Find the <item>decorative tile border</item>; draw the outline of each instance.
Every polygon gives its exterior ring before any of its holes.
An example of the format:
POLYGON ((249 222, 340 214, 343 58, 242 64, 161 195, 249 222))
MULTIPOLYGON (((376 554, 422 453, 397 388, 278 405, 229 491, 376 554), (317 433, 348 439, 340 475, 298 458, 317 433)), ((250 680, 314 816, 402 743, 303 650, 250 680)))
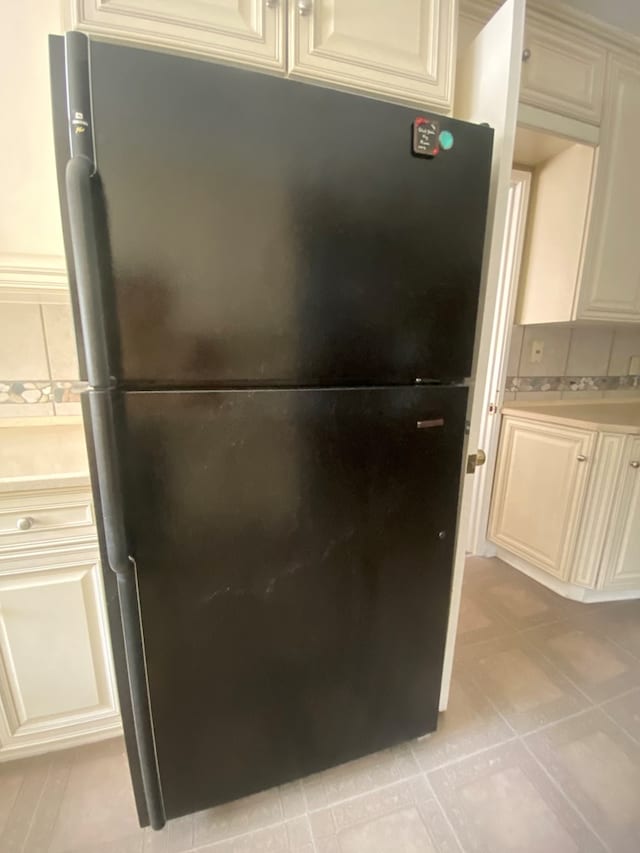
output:
POLYGON ((71 403, 80 401, 80 393, 87 387, 85 383, 75 380, 0 380, 0 404, 18 404, 71 403))
POLYGON ((587 391, 640 390, 640 375, 625 375, 623 376, 604 376, 586 377, 582 376, 507 377, 505 391, 512 392, 587 391))

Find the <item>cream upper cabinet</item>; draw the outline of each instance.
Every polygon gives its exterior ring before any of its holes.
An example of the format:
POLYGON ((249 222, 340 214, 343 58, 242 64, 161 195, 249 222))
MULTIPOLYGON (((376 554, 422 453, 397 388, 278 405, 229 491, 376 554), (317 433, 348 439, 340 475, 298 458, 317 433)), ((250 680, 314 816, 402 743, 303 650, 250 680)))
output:
POLYGON ((521 267, 515 321, 522 325, 573 321, 577 318, 577 306, 582 280, 584 251, 596 153, 593 147, 524 128, 517 128, 515 158, 518 164, 532 169, 531 190, 523 258, 521 267))
POLYGON ((489 527, 489 536, 492 541, 561 580, 568 580, 596 437, 596 432, 504 416, 489 527))
POLYGON ((580 37, 579 33, 555 23, 548 22, 539 14, 528 12, 525 32, 520 97, 522 102, 570 117, 598 125, 601 119, 606 60, 606 51, 602 47, 580 37))
POLYGON ((316 79, 342 87, 364 90, 400 101, 429 104, 445 112, 451 109, 455 55, 454 45, 456 3, 452 0, 404 0, 400 4, 383 0, 289 0, 289 70, 292 76, 316 79))
POLYGON ((393 100, 432 106, 442 113, 451 111, 455 62, 456 0, 403 0, 402 4, 381 0, 116 0, 66 0, 71 3, 71 28, 118 40, 259 67, 344 88, 370 92, 393 100))
POLYGON ((618 500, 613 510, 608 540, 603 557, 600 585, 616 589, 637 589, 640 585, 640 436, 629 436, 622 461, 622 470, 618 485, 618 500))
POLYGON ((611 56, 596 179, 580 295, 577 314, 579 318, 627 322, 640 322, 640 161, 638 157, 640 133, 640 59, 627 59, 611 56))
POLYGON ((113 38, 175 51, 215 57, 225 60, 271 69, 285 71, 285 0, 117 0, 74 0, 71 5, 71 24, 72 28, 113 38))

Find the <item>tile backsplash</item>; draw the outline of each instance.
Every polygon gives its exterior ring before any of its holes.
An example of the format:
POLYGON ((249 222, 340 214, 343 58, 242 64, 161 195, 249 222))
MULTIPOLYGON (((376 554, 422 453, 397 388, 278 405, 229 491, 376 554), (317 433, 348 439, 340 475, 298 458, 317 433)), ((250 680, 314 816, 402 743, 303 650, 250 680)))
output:
POLYGON ((0 303, 0 417, 23 417, 80 414, 78 366, 71 306, 66 304, 0 303))
POLYGON ((505 400, 530 399, 545 393, 545 399, 562 398, 599 398, 613 396, 640 395, 640 375, 630 360, 635 356, 640 356, 640 326, 608 326, 596 325, 572 327, 555 324, 551 325, 514 326, 508 362, 505 400))

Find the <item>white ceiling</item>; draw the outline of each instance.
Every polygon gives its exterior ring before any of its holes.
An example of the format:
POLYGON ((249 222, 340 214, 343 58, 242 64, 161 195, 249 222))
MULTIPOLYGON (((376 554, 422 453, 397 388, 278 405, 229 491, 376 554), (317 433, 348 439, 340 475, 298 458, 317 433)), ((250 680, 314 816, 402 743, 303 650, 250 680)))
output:
POLYGON ((568 4, 612 25, 619 27, 627 32, 640 36, 640 0, 563 0, 568 4))

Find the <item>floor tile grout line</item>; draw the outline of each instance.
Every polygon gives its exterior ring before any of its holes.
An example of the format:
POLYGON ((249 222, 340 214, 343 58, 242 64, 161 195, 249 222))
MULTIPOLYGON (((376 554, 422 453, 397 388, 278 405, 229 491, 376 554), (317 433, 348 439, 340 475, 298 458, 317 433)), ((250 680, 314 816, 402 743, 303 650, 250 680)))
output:
MULTIPOLYGON (((562 669, 558 665, 551 657, 527 638, 525 636, 525 645, 533 652, 535 657, 540 657, 551 666, 553 670, 568 682, 574 689, 578 691, 581 695, 591 706, 595 706, 597 702, 587 695, 583 689, 562 669)), ((534 627, 539 629, 556 623, 546 623, 534 627)), ((517 634, 522 637, 526 631, 522 631, 517 634)))
MULTIPOLYGON (((590 697, 571 676, 564 671, 550 656, 551 655, 538 648, 538 652, 550 663, 589 701, 592 706, 596 707, 603 703, 617 697, 613 696, 604 700, 597 700, 590 697)), ((616 646, 624 653, 634 658, 636 657, 620 646, 616 646)), ((628 690, 623 691, 624 694, 640 686, 640 682, 628 690)), ((615 646, 616 644, 605 635, 604 638, 615 646)))
MULTIPOLYGON (((5 820, 4 825, 0 834, 0 842, 7 833, 7 829, 11 823, 11 817, 19 802, 25 788, 28 775, 28 773, 24 773, 13 803, 5 820)), ((22 847, 24 846, 24 841, 22 847)))
MULTIPOLYGON (((609 641, 620 650, 632 656, 635 660, 640 661, 640 655, 635 654, 632 650, 626 647, 609 634, 606 629, 600 626, 596 623, 595 625, 589 622, 595 618, 595 611, 588 613, 583 613, 579 615, 568 613, 561 618, 549 623, 542 623, 539 625, 518 629, 518 633, 524 633, 558 622, 571 622, 577 627, 583 626, 590 631, 609 641)), ((611 601, 613 602, 593 602, 590 604, 599 605, 617 604, 621 602, 611 601)))
POLYGON ((628 737, 635 743, 640 745, 640 738, 633 734, 629 731, 616 720, 606 709, 603 702, 603 706, 598 706, 598 709, 602 711, 610 722, 612 723, 617 730, 621 732, 628 737))
POLYGON ((451 821, 444 805, 440 799, 437 792, 428 777, 428 773, 425 771, 423 775, 428 783, 434 798, 442 814, 454 837, 457 842, 462 853, 467 853, 466 849, 456 830, 451 821))
MULTIPOLYGON (((280 827, 286 827, 286 823, 296 818, 294 818, 268 823, 242 833, 226 836, 217 840, 210 840, 201 844, 195 844, 184 853, 196 853, 207 848, 212 848, 227 843, 236 841, 240 839, 255 835, 261 832, 280 827)), ((308 820, 308 813, 307 815, 297 817, 306 817, 308 820)), ((313 841, 313 833, 311 835, 313 841)))
POLYGON ((308 828, 312 846, 314 853, 318 853, 318 849, 316 843, 315 835, 314 835, 309 815, 307 811, 304 816, 308 828))
POLYGON ((519 735, 514 732, 509 738, 462 755, 441 764, 435 765, 427 770, 423 768, 421 772, 428 775, 430 773, 449 768, 469 758, 476 758, 484 753, 510 743, 512 743, 518 739, 519 735))
MULTIPOLYGON (((37 813, 40 808, 52 771, 55 759, 55 757, 53 757, 49 760, 46 775, 35 805, 32 812, 28 827, 21 845, 21 853, 27 853, 26 845, 32 832, 37 813)), ((66 782, 65 784, 65 792, 66 790, 66 782)), ((56 814, 56 821, 57 819, 57 812, 56 814)))
POLYGON ((597 705, 597 707, 603 706, 609 703, 629 696, 635 692, 640 691, 640 680, 637 685, 614 695, 606 699, 600 701, 597 705))
POLYGON ((609 853, 614 853, 610 846, 604 840, 587 819, 580 808, 575 804, 573 800, 562 788, 559 783, 550 772, 545 764, 540 760, 537 757, 526 742, 524 738, 519 738, 523 747, 530 756, 547 777, 560 795, 570 806, 581 819, 585 825, 600 842, 605 850, 609 853))
POLYGON ((640 656, 636 654, 632 651, 624 646, 608 634, 604 630, 600 632, 606 639, 619 649, 633 657, 636 661, 640 662, 640 656))

